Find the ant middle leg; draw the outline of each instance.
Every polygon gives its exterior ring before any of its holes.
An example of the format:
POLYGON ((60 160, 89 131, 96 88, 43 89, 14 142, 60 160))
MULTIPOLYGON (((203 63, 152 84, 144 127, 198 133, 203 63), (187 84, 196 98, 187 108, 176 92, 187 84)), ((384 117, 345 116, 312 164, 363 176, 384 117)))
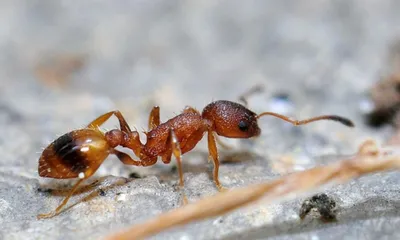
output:
POLYGON ((175 157, 177 161, 177 165, 179 174, 179 185, 181 189, 183 197, 183 204, 187 204, 188 202, 187 198, 184 192, 183 191, 184 185, 183 172, 181 158, 182 154, 179 142, 173 128, 171 128, 169 134, 169 136, 167 142, 167 146, 170 145, 171 149, 171 155, 163 157, 163 161, 170 161, 172 153, 175 157))
POLYGON ((173 129, 170 129, 170 131, 168 139, 166 145, 168 147, 170 147, 166 153, 162 156, 162 161, 166 164, 170 163, 171 159, 171 156, 174 155, 177 160, 177 165, 179 170, 180 182, 180 186, 184 187, 183 178, 183 172, 181 162, 182 151, 185 152, 189 151, 184 147, 186 146, 194 146, 203 136, 204 131, 203 129, 199 129, 191 134, 189 138, 186 139, 185 144, 186 145, 182 146, 181 145, 178 140, 173 129))
POLYGON ((50 218, 56 216, 61 213, 62 208, 65 206, 70 198, 77 189, 78 187, 85 179, 79 179, 78 181, 73 187, 68 194, 57 208, 53 211, 49 213, 45 214, 40 214, 36 217, 39 219, 43 219, 50 218))
POLYGON ((87 127, 89 128, 96 129, 109 119, 112 115, 116 116, 118 120, 120 125, 121 131, 126 132, 126 133, 131 132, 131 130, 125 119, 121 113, 120 111, 116 110, 117 111, 112 111, 104 114, 100 116, 94 120, 90 123, 89 123, 87 127))

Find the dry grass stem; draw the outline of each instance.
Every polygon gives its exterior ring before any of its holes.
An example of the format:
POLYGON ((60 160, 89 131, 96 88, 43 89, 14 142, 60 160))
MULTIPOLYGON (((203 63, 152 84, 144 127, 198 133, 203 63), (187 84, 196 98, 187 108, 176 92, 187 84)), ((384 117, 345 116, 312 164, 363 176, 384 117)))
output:
POLYGON ((357 154, 352 158, 340 161, 329 165, 316 167, 305 171, 293 173, 272 181, 235 189, 202 199, 197 202, 190 204, 160 215, 148 221, 134 226, 122 232, 107 237, 108 240, 142 239, 160 232, 167 229, 195 221, 218 216, 248 205, 260 200, 264 203, 267 202, 279 202, 285 200, 289 197, 297 197, 314 191, 327 184, 340 183, 357 178, 366 174, 400 168, 400 156, 392 154, 389 152, 378 148, 372 140, 367 140, 361 145, 357 154))

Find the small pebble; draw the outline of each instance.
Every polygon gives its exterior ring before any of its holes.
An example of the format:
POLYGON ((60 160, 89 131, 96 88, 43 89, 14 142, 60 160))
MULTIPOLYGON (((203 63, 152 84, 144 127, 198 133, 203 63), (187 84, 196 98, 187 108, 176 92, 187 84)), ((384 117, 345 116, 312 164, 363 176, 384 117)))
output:
POLYGON ((99 195, 102 196, 106 196, 106 192, 102 189, 99 189, 99 195))
POLYGON ((126 201, 126 194, 119 194, 117 197, 117 201, 126 201))

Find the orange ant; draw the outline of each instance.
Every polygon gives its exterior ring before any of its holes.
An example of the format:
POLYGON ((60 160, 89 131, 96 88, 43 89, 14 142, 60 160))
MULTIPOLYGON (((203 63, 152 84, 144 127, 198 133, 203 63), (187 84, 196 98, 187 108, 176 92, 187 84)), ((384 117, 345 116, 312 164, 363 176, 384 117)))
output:
POLYGON ((148 123, 150 131, 146 133, 147 139, 145 144, 141 143, 138 131, 132 131, 120 111, 113 111, 102 115, 93 121, 85 128, 72 131, 59 137, 44 150, 39 160, 38 172, 41 177, 64 179, 71 178, 80 178, 63 201, 54 211, 47 214, 38 215, 38 218, 48 218, 58 215, 65 204, 83 181, 93 175, 109 154, 114 154, 123 164, 139 166, 150 166, 155 164, 160 156, 165 164, 170 163, 172 155, 176 158, 179 175, 179 186, 184 187, 181 159, 181 155, 192 150, 203 137, 204 133, 207 132, 209 154, 214 162, 213 179, 219 191, 224 190, 219 181, 219 161, 216 143, 217 135, 229 138, 249 138, 259 136, 261 132, 257 120, 263 116, 271 115, 296 125, 302 125, 321 120, 333 120, 350 127, 354 126, 350 120, 336 115, 324 115, 300 121, 292 120, 285 116, 272 112, 264 112, 260 114, 256 114, 242 105, 234 102, 221 100, 212 102, 205 107, 202 113, 191 107, 186 107, 182 113, 164 123, 160 123, 160 109, 157 105, 151 111, 148 123), (107 121, 113 114, 119 121, 120 129, 114 129, 104 133, 99 130, 100 125, 107 121), (114 149, 119 146, 131 149, 140 160, 134 160, 127 154, 114 149))

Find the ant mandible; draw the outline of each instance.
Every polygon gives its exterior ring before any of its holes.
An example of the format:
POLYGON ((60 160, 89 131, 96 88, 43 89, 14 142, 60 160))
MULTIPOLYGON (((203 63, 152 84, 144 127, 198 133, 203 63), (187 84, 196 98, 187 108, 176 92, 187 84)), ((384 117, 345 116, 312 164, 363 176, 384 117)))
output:
POLYGON ((141 143, 138 131, 132 131, 120 111, 112 111, 100 116, 89 124, 86 128, 75 130, 63 135, 50 144, 43 152, 39 160, 38 172, 41 177, 64 179, 75 178, 80 178, 62 202, 53 212, 38 215, 38 218, 48 218, 59 214, 62 208, 83 181, 93 175, 109 154, 114 154, 123 164, 139 166, 150 166, 155 164, 160 156, 165 164, 170 163, 172 155, 176 158, 179 174, 179 183, 182 188, 184 184, 181 160, 181 155, 192 150, 203 137, 204 133, 207 132, 209 154, 214 162, 213 179, 218 190, 224 190, 219 181, 219 162, 216 141, 217 135, 229 138, 249 138, 259 136, 261 131, 256 120, 264 116, 270 115, 291 123, 295 125, 302 125, 321 120, 333 120, 350 127, 354 126, 351 121, 343 117, 335 115, 324 115, 300 121, 290 119, 286 116, 271 112, 264 112, 260 114, 256 114, 243 105, 230 101, 220 100, 208 104, 201 113, 192 107, 186 107, 182 113, 164 123, 160 123, 160 109, 157 105, 151 111, 148 122, 149 130, 146 134, 147 140, 145 144, 141 143), (99 130, 100 126, 113 115, 119 120, 120 129, 114 129, 104 133, 99 130), (127 154, 114 149, 119 146, 131 149, 140 160, 134 160, 127 154))

